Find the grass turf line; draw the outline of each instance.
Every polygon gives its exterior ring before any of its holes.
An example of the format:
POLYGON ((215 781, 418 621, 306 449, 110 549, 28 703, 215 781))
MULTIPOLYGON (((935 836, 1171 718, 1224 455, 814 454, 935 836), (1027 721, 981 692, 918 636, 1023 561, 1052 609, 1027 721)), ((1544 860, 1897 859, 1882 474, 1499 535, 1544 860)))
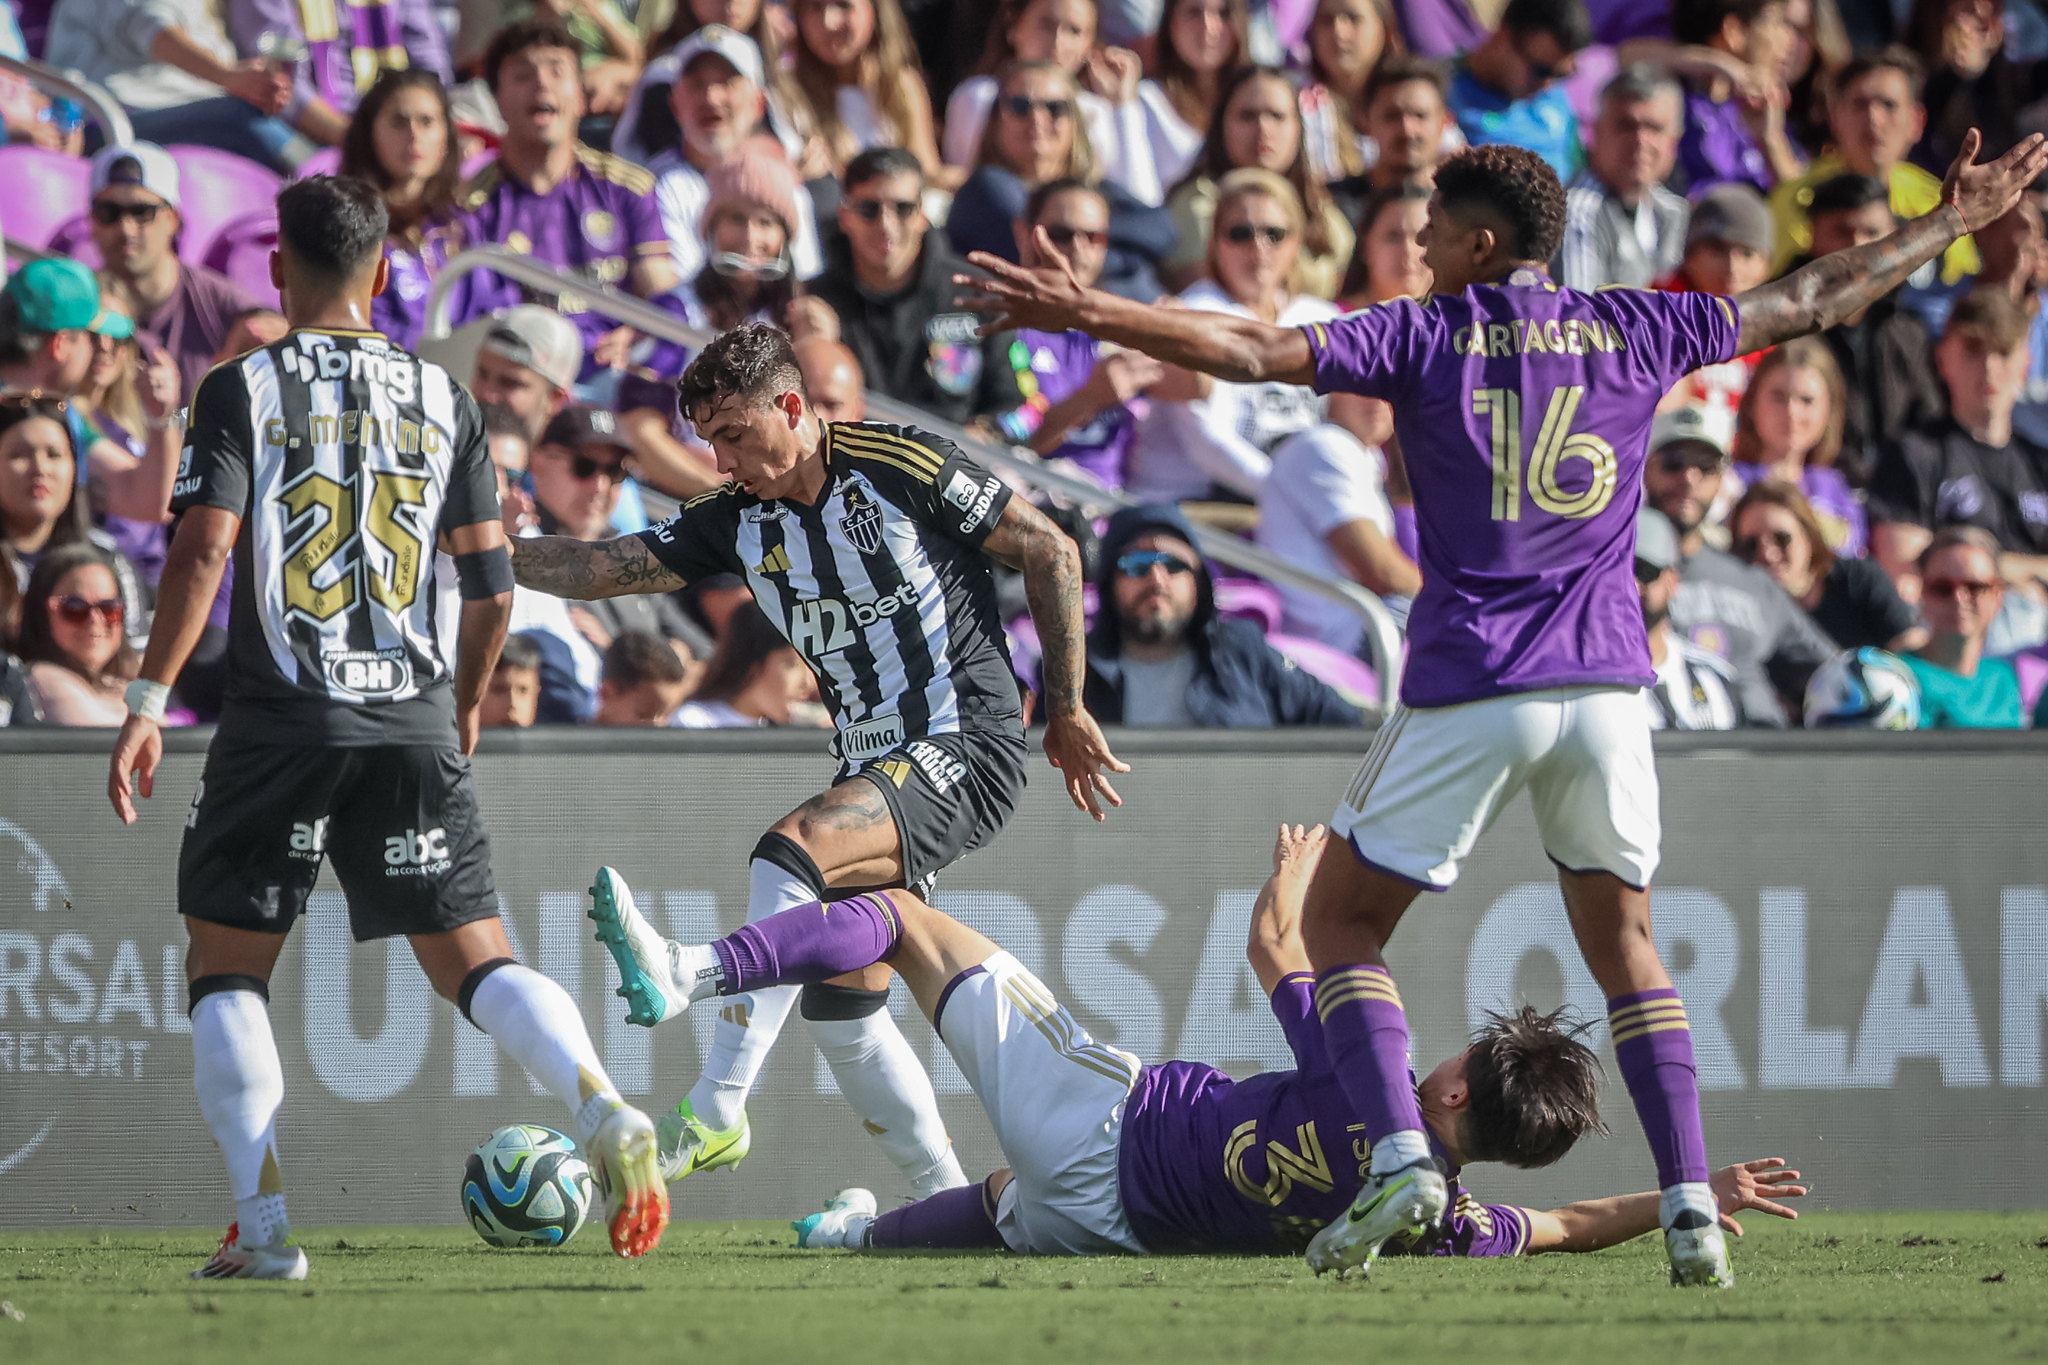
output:
POLYGON ((963 1360, 982 1365, 1019 1361, 1322 1359, 1510 1359, 1518 1365, 1615 1359, 1766 1362, 1999 1361, 2048 1359, 2048 1214, 1941 1214, 1811 1214, 1791 1226, 1756 1217, 1734 1249, 1738 1288, 1721 1294, 1673 1291, 1664 1284, 1661 1247, 1650 1237, 1604 1253, 1502 1262, 1386 1261, 1367 1284, 1318 1281, 1296 1259, 1196 1258, 1045 1260, 988 1255, 797 1253, 781 1224, 678 1224, 645 1262, 616 1261, 595 1225, 560 1252, 497 1252, 457 1227, 308 1230, 299 1234, 314 1269, 304 1285, 188 1281, 218 1238, 195 1232, 0 1232, 0 1295, 23 1316, 0 1315, 0 1362, 114 1361, 177 1365, 249 1356, 302 1364, 406 1358, 414 1362, 628 1359, 630 1350, 748 1360, 826 1358, 841 1363, 963 1360))

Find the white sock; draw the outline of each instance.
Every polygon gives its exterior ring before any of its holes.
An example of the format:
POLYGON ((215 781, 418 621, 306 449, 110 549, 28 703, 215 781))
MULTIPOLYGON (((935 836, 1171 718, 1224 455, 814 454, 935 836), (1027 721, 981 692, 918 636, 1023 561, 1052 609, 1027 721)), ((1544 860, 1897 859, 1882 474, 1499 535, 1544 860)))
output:
POLYGON ((587 1143, 620 1097, 600 1062, 578 1008, 565 990, 547 976, 514 963, 493 971, 479 984, 470 1001, 470 1019, 572 1110, 579 1140, 587 1143))
POLYGON ((668 944, 672 983, 683 986, 691 1003, 715 996, 723 982, 724 968, 716 952, 709 944, 693 945, 670 940, 668 944))
MULTIPOLYGON (((737 1126, 757 1077, 797 1000, 800 987, 783 986, 729 996, 720 1011, 702 1074, 689 1094, 690 1109, 703 1123, 720 1132, 737 1126)), ((750 865, 748 923, 818 899, 818 892, 808 881, 767 860, 755 859, 750 865)))
POLYGON ((1375 1141, 1372 1149, 1370 1172, 1374 1175, 1390 1174, 1431 1156, 1426 1135, 1418 1130, 1400 1130, 1375 1141))
POLYGON ((250 1246, 281 1243, 289 1234, 281 1176, 275 1152, 275 1126, 284 1091, 283 1074, 264 1000, 252 990, 218 991, 204 996, 191 1011, 195 1086, 201 1111, 226 1160, 232 1194, 238 1203, 239 1241, 250 1246))
POLYGON ((1688 1182, 1671 1185, 1662 1190, 1660 1208, 1660 1225, 1667 1229, 1671 1228, 1678 1214, 1690 1210, 1704 1216, 1709 1225, 1716 1223, 1719 1217, 1718 1206, 1710 1184, 1688 1182))
POLYGON ((886 1010, 879 1010, 862 1018, 849 1020, 807 1020, 810 1032, 846 1099, 920 1198, 968 1183, 951 1145, 927 1072, 886 1010))

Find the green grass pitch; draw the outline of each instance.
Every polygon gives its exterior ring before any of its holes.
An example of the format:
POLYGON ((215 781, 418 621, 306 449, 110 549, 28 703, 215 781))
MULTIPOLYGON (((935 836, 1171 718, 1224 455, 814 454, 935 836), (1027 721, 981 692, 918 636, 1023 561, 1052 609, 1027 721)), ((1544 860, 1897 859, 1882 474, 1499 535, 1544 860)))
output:
POLYGON ((2048 1359, 2048 1214, 1812 1214, 1788 1226, 1755 1217, 1735 1250, 1739 1287, 1716 1294, 1669 1290, 1653 1238, 1591 1256, 1554 1255, 1514 1262, 1387 1261, 1367 1284, 1316 1280, 1297 1260, 1217 1258, 1042 1260, 987 1256, 796 1253, 783 1226, 761 1223, 676 1225, 657 1254, 636 1265, 614 1260, 594 1226, 561 1252, 495 1252, 461 1227, 310 1230, 299 1235, 314 1268, 305 1284, 194 1283, 184 1278, 212 1249, 199 1232, 0 1232, 0 1362, 120 1361, 164 1365, 246 1359, 288 1362, 614 1361, 915 1362, 1317 1360, 1366 1365, 1387 1361, 1638 1362, 1967 1362, 2048 1359))

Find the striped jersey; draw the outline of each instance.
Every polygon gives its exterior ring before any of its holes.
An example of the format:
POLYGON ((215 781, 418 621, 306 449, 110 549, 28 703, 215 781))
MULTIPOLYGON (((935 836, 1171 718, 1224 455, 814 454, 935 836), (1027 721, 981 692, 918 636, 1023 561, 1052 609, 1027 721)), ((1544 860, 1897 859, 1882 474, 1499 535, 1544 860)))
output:
POLYGON ((213 506, 241 517, 229 625, 229 673, 221 725, 257 742, 343 746, 453 743, 454 613, 436 573, 436 544, 444 530, 500 517, 477 404, 445 371, 402 350, 377 333, 294 330, 282 340, 211 370, 196 391, 171 510, 213 506))
POLYGON ((744 575, 762 609, 815 673, 838 728, 837 755, 849 765, 867 761, 920 736, 963 731, 1022 728, 1018 688, 1007 659, 989 560, 980 548, 1003 514, 1011 491, 947 440, 919 429, 872 423, 821 423, 827 480, 815 504, 754 498, 733 483, 688 502, 670 519, 639 535, 655 558, 688 580, 722 572, 744 575))

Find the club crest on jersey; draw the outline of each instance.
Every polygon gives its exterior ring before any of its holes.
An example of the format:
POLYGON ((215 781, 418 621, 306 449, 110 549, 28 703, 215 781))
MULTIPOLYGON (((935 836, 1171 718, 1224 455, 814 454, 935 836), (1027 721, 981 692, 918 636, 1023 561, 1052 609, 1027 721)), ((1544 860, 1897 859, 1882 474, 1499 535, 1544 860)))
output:
POLYGON ((848 540, 861 555, 874 555, 880 551, 883 537, 883 513, 872 492, 861 479, 848 480, 842 491, 842 502, 847 512, 838 524, 848 540))

